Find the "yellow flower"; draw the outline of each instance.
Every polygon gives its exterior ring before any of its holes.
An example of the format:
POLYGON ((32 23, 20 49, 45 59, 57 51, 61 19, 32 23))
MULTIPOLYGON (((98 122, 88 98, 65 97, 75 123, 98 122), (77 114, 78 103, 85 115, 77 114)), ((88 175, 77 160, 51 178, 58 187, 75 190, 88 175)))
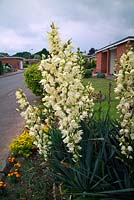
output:
POLYGON ((10 175, 12 174, 8 173, 8 177, 12 176, 10 175))

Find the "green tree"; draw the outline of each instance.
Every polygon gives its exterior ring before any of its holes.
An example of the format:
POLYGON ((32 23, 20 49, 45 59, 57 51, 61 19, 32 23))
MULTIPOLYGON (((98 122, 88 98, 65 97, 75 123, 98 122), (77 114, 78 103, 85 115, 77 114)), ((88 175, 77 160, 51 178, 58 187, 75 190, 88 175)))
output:
POLYGON ((88 55, 90 55, 94 54, 96 50, 94 49, 96 48, 90 48, 89 53, 88 51, 88 55))
POLYGON ((30 52, 19 52, 15 54, 11 57, 22 57, 26 59, 28 59, 32 58, 32 56, 30 52))
POLYGON ((43 48, 41 51, 37 52, 31 56, 34 58, 35 55, 40 55, 41 59, 43 54, 44 56, 45 54, 46 58, 47 58, 49 54, 49 50, 48 52, 46 48, 43 48))
POLYGON ((41 56, 38 54, 34 54, 34 59, 38 59, 41 60, 41 56))
POLYGON ((8 53, 0 52, 0 57, 5 57, 3 56, 8 57, 9 57, 9 54, 8 53))

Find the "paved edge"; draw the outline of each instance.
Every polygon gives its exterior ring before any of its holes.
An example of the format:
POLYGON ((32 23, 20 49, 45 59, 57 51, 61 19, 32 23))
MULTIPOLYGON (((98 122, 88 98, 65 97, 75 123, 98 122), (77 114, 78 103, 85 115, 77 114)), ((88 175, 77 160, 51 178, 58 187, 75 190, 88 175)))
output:
POLYGON ((17 75, 15 74, 23 73, 24 72, 24 68, 23 70, 19 70, 15 72, 6 73, 2 75, 0 75, 0 78, 4 78, 10 76, 17 75))
MULTIPOLYGON (((8 150, 7 156, 3 159, 0 161, 0 180, 2 180, 5 175, 4 173, 7 165, 8 158, 11 154, 10 150, 9 152, 8 150)), ((0 74, 0 78, 4 78, 10 76, 11 76, 22 73, 24 72, 24 68, 23 70, 19 70, 15 72, 5 73, 7 74, 1 75, 0 74)))
POLYGON ((4 179, 7 166, 8 161, 8 157, 12 154, 11 153, 9 150, 8 153, 5 158, 1 160, 0 173, 0 181, 4 179))

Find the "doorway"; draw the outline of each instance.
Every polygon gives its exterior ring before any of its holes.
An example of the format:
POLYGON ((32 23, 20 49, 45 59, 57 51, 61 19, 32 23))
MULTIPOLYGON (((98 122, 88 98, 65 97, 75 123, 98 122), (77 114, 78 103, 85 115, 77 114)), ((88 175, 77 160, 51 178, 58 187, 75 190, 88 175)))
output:
POLYGON ((114 73, 114 68, 116 57, 116 49, 112 49, 111 51, 110 49, 110 74, 113 75, 114 73))

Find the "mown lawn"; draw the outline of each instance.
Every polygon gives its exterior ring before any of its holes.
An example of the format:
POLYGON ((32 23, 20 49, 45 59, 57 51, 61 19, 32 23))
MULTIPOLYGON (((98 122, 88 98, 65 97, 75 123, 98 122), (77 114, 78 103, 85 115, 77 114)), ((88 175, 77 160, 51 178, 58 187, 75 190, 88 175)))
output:
POLYGON ((114 79, 95 78, 86 78, 88 79, 84 79, 84 84, 88 84, 86 83, 91 82, 95 90, 95 92, 97 92, 101 91, 102 94, 105 95, 105 101, 104 101, 100 103, 95 103, 95 107, 94 107, 97 114, 98 112, 98 110, 101 106, 102 112, 102 114, 105 115, 107 113, 109 97, 109 84, 111 84, 110 102, 110 111, 109 113, 111 118, 115 119, 120 116, 119 115, 117 112, 116 106, 118 105, 119 101, 116 99, 115 98, 114 87, 115 89, 116 84, 114 79))

